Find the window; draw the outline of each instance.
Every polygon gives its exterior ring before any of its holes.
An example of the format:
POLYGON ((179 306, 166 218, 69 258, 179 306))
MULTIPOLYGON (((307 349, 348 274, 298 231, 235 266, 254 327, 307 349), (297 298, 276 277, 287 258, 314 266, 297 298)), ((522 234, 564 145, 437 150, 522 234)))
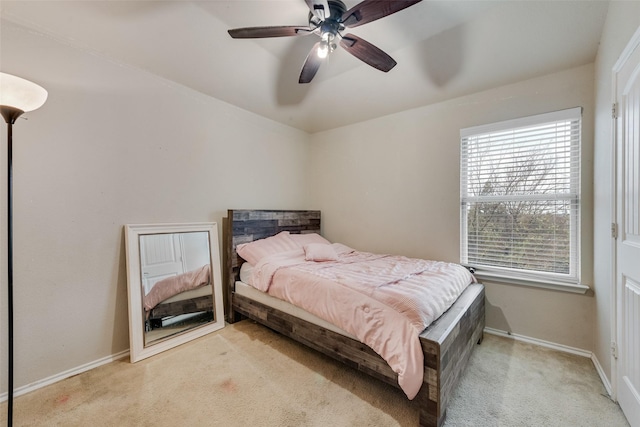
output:
POLYGON ((586 289, 579 281, 580 159, 581 123, 581 107, 461 130, 461 263, 476 269, 478 275, 495 279, 563 287, 567 285, 586 289))

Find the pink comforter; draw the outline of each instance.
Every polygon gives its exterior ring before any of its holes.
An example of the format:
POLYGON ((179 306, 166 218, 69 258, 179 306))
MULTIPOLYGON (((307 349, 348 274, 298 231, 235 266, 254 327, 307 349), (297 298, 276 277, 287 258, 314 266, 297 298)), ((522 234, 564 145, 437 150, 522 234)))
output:
POLYGON ((418 335, 432 322, 448 309, 467 286, 475 280, 465 268, 457 264, 406 258, 401 256, 381 255, 356 251, 344 245, 334 243, 333 247, 339 255, 337 261, 317 262, 305 261, 304 250, 282 253, 263 258, 254 268, 251 285, 273 296, 289 302, 333 324, 355 336, 383 357, 398 376, 398 383, 409 399, 413 399, 421 387, 423 379, 423 354, 418 335))
POLYGON ((209 283, 210 279, 210 265, 206 264, 200 268, 181 274, 164 279, 157 282, 143 299, 143 304, 146 311, 149 311, 161 302, 173 296, 183 292, 203 286, 209 283))

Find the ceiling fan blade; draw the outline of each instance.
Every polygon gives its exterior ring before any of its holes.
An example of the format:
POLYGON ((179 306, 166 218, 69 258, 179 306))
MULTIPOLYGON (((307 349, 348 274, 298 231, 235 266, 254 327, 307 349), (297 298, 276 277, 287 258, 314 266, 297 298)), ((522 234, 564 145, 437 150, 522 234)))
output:
POLYGON ((376 20, 400 11, 421 1, 422 0, 365 0, 345 12, 342 16, 342 23, 347 27, 356 27, 376 20))
POLYGON ((318 70, 323 61, 317 54, 317 51, 321 43, 317 42, 311 50, 308 55, 302 68, 301 73, 299 79, 299 83, 303 84, 311 82, 318 70))
POLYGON ((390 70, 397 64, 396 61, 383 51, 367 41, 352 34, 347 34, 341 39, 340 44, 347 52, 371 66, 384 72, 388 72, 390 70))
POLYGON ((231 29, 227 31, 232 38, 237 38, 241 39, 248 38, 259 38, 282 37, 304 35, 310 34, 312 30, 308 27, 300 26, 267 26, 263 27, 251 27, 231 29))
POLYGON ((330 11, 329 6, 327 0, 305 0, 311 12, 322 21, 326 20, 330 15, 330 11))

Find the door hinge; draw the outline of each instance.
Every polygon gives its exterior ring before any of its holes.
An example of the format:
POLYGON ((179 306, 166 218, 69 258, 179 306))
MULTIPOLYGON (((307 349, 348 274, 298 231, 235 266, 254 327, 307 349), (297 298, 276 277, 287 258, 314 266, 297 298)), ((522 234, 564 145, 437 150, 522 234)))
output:
POLYGON ((612 106, 612 119, 617 119, 618 117, 618 105, 617 103, 613 103, 612 106))
POLYGON ((616 359, 618 358, 618 352, 617 343, 615 342, 611 342, 611 352, 612 356, 616 359))
POLYGON ((618 227, 617 223, 611 223, 611 234, 612 238, 617 239, 618 237, 618 227))

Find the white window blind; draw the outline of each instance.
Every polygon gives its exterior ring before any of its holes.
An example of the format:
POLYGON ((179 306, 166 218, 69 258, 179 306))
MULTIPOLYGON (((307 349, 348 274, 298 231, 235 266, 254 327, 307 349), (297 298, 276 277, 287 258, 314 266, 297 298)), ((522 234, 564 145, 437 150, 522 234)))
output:
POLYGON ((581 107, 461 130, 461 262, 478 270, 505 277, 579 284, 580 152, 581 128, 581 107))

